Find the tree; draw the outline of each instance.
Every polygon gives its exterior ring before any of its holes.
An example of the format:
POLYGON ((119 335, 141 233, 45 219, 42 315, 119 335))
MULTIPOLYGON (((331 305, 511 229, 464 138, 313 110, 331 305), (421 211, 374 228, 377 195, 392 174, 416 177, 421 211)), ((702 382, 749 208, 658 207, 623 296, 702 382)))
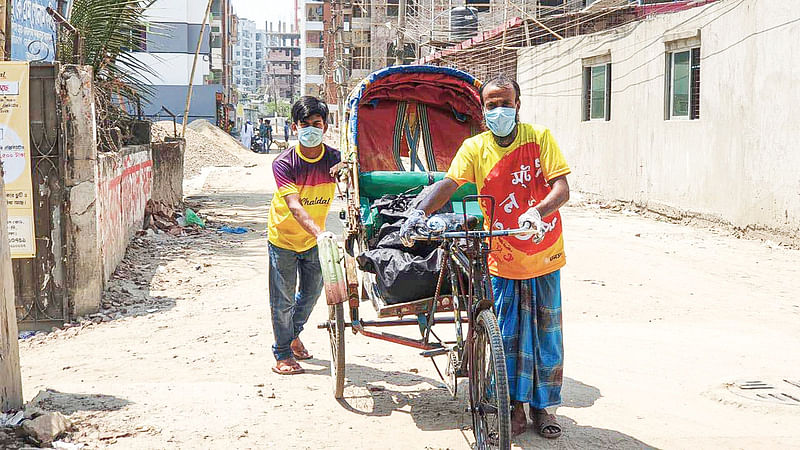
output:
POLYGON ((291 104, 287 102, 283 101, 277 101, 277 115, 276 112, 276 102, 272 101, 265 104, 266 113, 270 117, 274 117, 276 116, 281 117, 285 117, 290 115, 291 111, 291 104))
POLYGON ((146 51, 147 35, 159 31, 152 29, 145 17, 146 10, 153 4, 154 0, 74 0, 70 20, 82 38, 82 49, 74 48, 75 42, 67 32, 59 36, 59 49, 62 60, 82 52, 83 63, 92 66, 101 142, 102 147, 115 148, 121 138, 128 134, 132 116, 142 98, 147 99, 153 94, 148 82, 155 74, 151 68, 138 59, 134 51, 146 51), (115 139, 114 130, 119 134, 115 139))

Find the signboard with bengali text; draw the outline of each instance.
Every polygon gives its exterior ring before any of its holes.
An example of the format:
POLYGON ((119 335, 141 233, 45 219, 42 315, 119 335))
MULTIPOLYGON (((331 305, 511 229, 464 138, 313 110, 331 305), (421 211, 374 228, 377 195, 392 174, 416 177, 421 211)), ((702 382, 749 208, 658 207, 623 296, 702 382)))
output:
POLYGON ((36 252, 34 227, 33 199, 29 129, 29 67, 27 62, 0 62, 0 159, 2 163, 8 213, 8 231, 12 258, 33 258, 36 252))

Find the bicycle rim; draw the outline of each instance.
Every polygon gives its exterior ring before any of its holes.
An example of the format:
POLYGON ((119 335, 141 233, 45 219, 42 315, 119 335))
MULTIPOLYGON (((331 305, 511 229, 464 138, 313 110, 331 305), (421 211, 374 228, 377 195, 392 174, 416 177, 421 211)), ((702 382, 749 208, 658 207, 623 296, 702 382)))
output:
POLYGON ((508 382, 501 334, 494 313, 490 310, 484 310, 478 316, 472 361, 473 365, 470 371, 470 398, 473 420, 473 428, 477 449, 510 449, 510 403, 508 382))

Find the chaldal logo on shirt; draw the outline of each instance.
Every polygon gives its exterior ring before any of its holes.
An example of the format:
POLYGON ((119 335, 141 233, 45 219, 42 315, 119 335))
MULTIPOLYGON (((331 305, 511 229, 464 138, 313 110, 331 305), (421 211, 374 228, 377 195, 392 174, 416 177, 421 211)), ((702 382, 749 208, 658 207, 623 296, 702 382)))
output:
POLYGON ((325 205, 331 204, 330 203, 331 199, 327 199, 320 197, 318 197, 312 200, 307 198, 302 198, 300 203, 304 206, 325 205))

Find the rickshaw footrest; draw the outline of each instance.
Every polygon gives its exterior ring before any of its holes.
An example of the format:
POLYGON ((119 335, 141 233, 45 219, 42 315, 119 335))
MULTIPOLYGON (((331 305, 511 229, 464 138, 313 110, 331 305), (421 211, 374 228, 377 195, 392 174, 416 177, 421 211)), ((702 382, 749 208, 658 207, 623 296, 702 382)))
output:
POLYGON ((437 348, 439 349, 435 349, 421 352, 420 355, 423 357, 429 358, 437 356, 446 355, 449 351, 449 349, 445 348, 437 348))

